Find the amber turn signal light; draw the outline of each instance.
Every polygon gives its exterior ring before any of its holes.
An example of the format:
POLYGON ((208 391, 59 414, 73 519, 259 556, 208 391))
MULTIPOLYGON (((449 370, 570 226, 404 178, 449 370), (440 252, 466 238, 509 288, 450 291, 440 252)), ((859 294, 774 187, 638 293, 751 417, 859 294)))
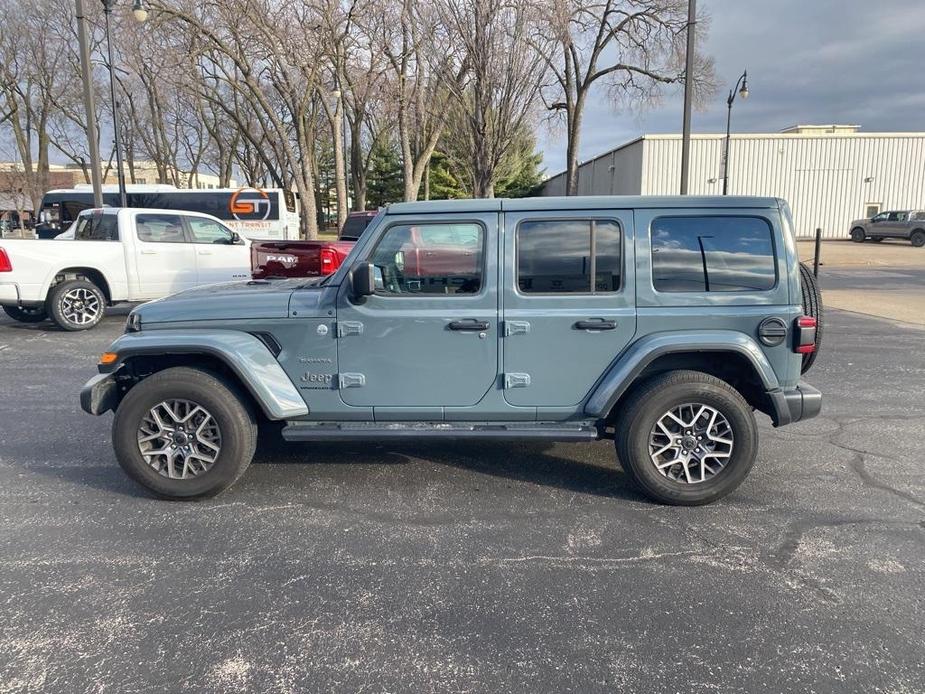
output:
POLYGON ((103 353, 100 359, 100 364, 105 365, 109 365, 114 363, 117 361, 118 357, 117 353, 107 352, 103 353))

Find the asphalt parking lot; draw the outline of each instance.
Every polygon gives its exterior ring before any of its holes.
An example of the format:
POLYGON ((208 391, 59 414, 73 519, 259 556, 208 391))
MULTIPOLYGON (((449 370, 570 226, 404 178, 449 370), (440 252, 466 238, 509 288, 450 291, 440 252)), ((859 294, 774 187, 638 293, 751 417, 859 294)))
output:
POLYGON ((92 333, 77 335, 0 320, 0 692, 365 691, 925 692, 925 420, 925 332, 918 326, 838 311, 828 313, 825 348, 809 380, 826 394, 823 417, 776 431, 763 420, 761 451, 754 471, 735 496, 709 507, 685 510, 651 505, 628 487, 607 442, 583 445, 287 445, 265 440, 245 477, 217 500, 178 504, 148 498, 118 469, 109 444, 110 417, 94 418, 79 412, 76 392, 93 371, 98 355, 122 328, 123 310, 92 333))

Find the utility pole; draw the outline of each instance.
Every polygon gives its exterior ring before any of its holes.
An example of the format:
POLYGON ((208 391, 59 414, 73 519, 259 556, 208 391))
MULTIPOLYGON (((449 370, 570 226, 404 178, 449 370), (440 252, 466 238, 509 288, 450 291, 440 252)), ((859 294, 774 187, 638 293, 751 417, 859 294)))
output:
POLYGON ((83 0, 76 0, 76 15, 83 87, 83 93, 86 116, 92 187, 95 207, 99 208, 103 207, 101 162, 98 142, 99 136, 91 78, 92 70, 87 33, 87 19, 84 13, 83 0))
POLYGON ((688 195, 691 128, 691 116, 693 92, 692 87, 692 75, 694 67, 695 55, 696 5, 696 0, 688 0, 688 11, 685 76, 684 87, 683 126, 682 145, 680 194, 688 195))

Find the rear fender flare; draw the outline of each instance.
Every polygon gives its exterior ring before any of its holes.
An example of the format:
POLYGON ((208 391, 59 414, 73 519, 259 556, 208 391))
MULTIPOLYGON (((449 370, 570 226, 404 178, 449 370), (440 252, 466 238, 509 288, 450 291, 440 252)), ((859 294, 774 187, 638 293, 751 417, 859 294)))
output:
POLYGON ((746 334, 734 331, 720 330, 716 331, 691 331, 656 333, 641 339, 631 345, 611 366, 592 391, 585 404, 585 414, 597 418, 607 417, 614 406, 633 384, 646 367, 656 359, 667 354, 701 352, 732 352, 743 355, 752 364, 767 392, 779 391, 780 387, 776 374, 758 344, 746 334))
POLYGON ((108 350, 118 355, 116 362, 106 368, 107 372, 115 372, 130 358, 138 356, 149 356, 193 354, 206 354, 218 359, 236 374, 270 420, 282 420, 303 416, 310 412, 299 391, 270 351, 259 339, 245 332, 233 330, 178 330, 168 329, 126 334, 117 339, 108 350))

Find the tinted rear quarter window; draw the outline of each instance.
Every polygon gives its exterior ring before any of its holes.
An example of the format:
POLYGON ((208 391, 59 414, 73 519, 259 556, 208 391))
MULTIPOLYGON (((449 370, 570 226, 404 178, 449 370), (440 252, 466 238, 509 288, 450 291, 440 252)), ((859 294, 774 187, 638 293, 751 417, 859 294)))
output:
POLYGON ((700 216, 696 217, 659 217, 652 222, 651 235, 653 285, 658 292, 745 292, 770 290, 776 283, 776 269, 771 227, 767 220, 757 217, 731 216, 700 216))

